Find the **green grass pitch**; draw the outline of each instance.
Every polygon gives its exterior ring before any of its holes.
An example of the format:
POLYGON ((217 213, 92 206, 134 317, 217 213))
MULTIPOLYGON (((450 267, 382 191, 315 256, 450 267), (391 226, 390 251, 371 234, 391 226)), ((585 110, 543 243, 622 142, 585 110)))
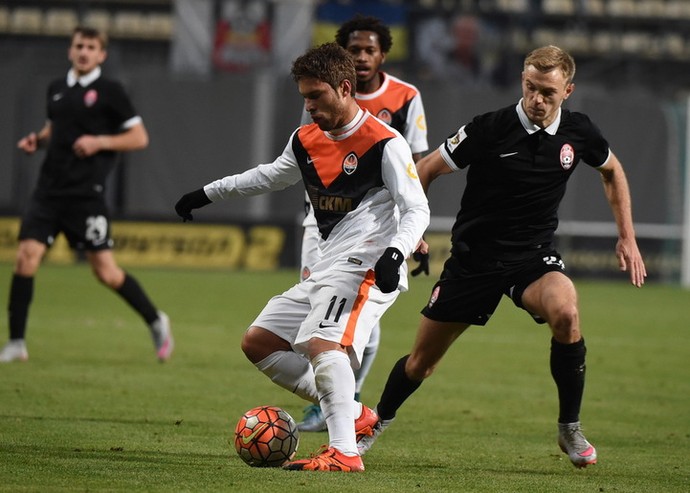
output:
MULTIPOLYGON (((548 370, 549 333, 505 299, 486 328, 472 327, 450 350, 435 373, 401 409, 395 422, 366 456, 364 474, 326 474, 250 468, 241 461, 229 443, 236 422, 245 410, 264 403, 283 407, 299 421, 305 402, 272 384, 246 360, 238 347, 242 333, 269 297, 296 282, 297 271, 265 273, 137 269, 132 271, 172 320, 177 346, 171 362, 158 364, 145 324, 118 298, 96 282, 85 265, 66 267, 45 265, 38 275, 28 334, 29 362, 0 365, 0 491, 25 492, 133 491, 342 492, 690 492, 690 293, 679 288, 653 284, 637 289, 623 282, 576 282, 580 295, 582 325, 588 348, 588 375, 582 419, 586 434, 599 450, 599 464, 577 471, 556 446, 556 391, 548 370)), ((363 393, 364 402, 374 407, 392 364, 411 347, 421 306, 425 304, 433 279, 412 279, 410 292, 403 294, 384 318, 381 349, 363 393)), ((326 433, 302 434, 298 456, 306 456, 327 441, 326 433)), ((0 263, 0 300, 5 308, 12 266, 0 263)), ((6 341, 6 317, 2 317, 0 344, 6 341)))

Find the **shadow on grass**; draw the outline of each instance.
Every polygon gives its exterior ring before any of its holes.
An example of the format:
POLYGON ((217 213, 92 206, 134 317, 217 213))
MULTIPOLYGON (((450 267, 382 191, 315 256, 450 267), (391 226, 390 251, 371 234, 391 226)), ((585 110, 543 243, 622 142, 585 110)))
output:
POLYGON ((182 420, 154 420, 147 418, 140 418, 136 419, 130 418, 107 418, 79 417, 71 416, 67 417, 45 416, 13 415, 4 415, 0 414, 0 420, 16 420, 39 421, 48 421, 72 423, 86 422, 101 423, 149 425, 161 426, 166 426, 171 424, 178 425, 182 424, 182 420))
POLYGON ((128 462, 177 465, 189 466, 191 463, 207 461, 226 460, 230 454, 216 454, 192 452, 188 451, 172 452, 157 450, 127 450, 122 447, 113 447, 106 449, 55 446, 27 445, 14 445, 0 442, 0 449, 7 459, 11 454, 19 457, 48 458, 57 460, 64 459, 95 460, 99 461, 128 462))

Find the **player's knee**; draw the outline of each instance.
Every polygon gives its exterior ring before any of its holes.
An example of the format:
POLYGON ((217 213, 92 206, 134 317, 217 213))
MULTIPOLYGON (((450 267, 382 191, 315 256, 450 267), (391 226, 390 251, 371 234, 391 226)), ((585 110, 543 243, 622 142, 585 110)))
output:
POLYGON ((568 304, 560 307, 556 312, 554 316, 553 324, 564 329, 569 329, 578 325, 579 320, 579 316, 577 308, 574 304, 568 304))
POLYGON ((411 380, 419 382, 431 376, 435 368, 435 365, 428 365, 420 358, 416 357, 412 353, 407 360, 405 366, 405 375, 411 380))
POLYGON ((118 271, 109 269, 105 269, 93 268, 92 271, 97 280, 102 284, 114 290, 116 290, 121 287, 124 280, 124 275, 120 275, 118 271))
POLYGON ((260 358, 256 358, 256 345, 254 341, 247 331, 242 337, 241 344, 241 350, 245 355, 252 363, 256 363, 262 359, 260 358))
POLYGON ((38 269, 42 258, 42 252, 38 249, 26 247, 21 245, 17 251, 15 262, 15 268, 14 272, 19 275, 27 277, 30 277, 34 275, 38 269))
POLYGON ((277 351, 291 351, 290 344, 267 330, 260 327, 252 326, 244 333, 241 343, 241 349, 249 361, 253 363, 257 363, 277 351))
POLYGON ((579 329, 579 314, 577 308, 574 304, 569 304, 561 307, 554 313, 549 321, 555 338, 560 342, 569 342, 579 340, 580 336, 579 329))

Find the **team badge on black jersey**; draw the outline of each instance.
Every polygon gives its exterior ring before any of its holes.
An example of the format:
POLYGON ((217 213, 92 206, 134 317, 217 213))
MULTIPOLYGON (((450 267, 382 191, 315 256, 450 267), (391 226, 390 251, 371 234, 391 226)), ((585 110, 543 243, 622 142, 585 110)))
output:
POLYGON ((353 152, 349 152, 351 153, 347 154, 343 161, 342 168, 344 172, 348 175, 352 174, 356 171, 358 164, 358 156, 353 152))
POLYGON ((390 111, 388 109, 384 108, 378 112, 376 116, 382 121, 390 126, 392 122, 392 115, 390 111))
POLYGON ((98 98, 98 94, 96 90, 94 89, 90 89, 85 93, 84 98, 84 102, 87 107, 91 107, 97 102, 98 98))
POLYGON ((560 154, 560 162, 563 169, 568 170, 573 165, 574 161, 574 149, 570 144, 566 143, 561 147, 560 154))

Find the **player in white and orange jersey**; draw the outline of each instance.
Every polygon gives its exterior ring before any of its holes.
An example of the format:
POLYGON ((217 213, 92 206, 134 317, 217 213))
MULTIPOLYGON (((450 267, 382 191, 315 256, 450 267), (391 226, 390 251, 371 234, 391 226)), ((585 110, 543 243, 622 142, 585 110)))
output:
MULTIPOLYGON (((380 70, 393 43, 389 28, 377 18, 359 15, 342 24, 336 34, 336 42, 353 56, 357 73, 356 100, 360 107, 367 109, 370 113, 400 132, 410 146, 414 161, 418 161, 428 149, 426 120, 421 95, 417 88, 410 84, 380 70)), ((301 254, 301 278, 306 279, 309 275, 314 264, 318 259, 318 231, 310 201, 306 197, 305 204, 306 215, 303 222, 304 230, 301 254)), ((371 337, 364 351, 361 367, 355 371, 356 390, 355 397, 358 401, 361 390, 377 353, 380 339, 380 326, 378 322, 372 329, 371 337)), ((310 432, 326 430, 326 422, 319 406, 314 404, 306 406, 304 417, 298 425, 299 430, 310 432)), ((421 262, 420 266, 412 271, 413 276, 423 272, 428 273, 428 255, 417 253, 416 257, 421 262)), ((310 121, 309 115, 305 112, 303 123, 310 121)))
POLYGON ((356 74, 353 58, 337 43, 328 43, 310 50, 293 63, 292 74, 314 123, 300 127, 292 134, 282 154, 274 161, 213 182, 180 198, 174 208, 184 220, 192 220, 191 211, 215 201, 279 190, 303 181, 314 210, 320 237, 318 246, 320 254, 308 278, 270 300, 243 336, 242 349, 250 361, 277 384, 313 403, 319 402, 326 418, 330 442, 326 450, 312 458, 290 462, 283 467, 293 470, 343 471, 347 472, 364 471, 364 466, 357 450, 357 439, 372 433, 378 416, 354 399, 355 385, 353 369, 359 367, 372 327, 407 286, 405 258, 412 254, 429 222, 429 207, 418 178, 409 145, 400 134, 358 106, 354 97, 356 74))

